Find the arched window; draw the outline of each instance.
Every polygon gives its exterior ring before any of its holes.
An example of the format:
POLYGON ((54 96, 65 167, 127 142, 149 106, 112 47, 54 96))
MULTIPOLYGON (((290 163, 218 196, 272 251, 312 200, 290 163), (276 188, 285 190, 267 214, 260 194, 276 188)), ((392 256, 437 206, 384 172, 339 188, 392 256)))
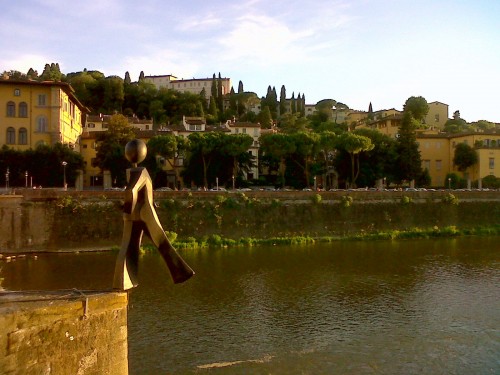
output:
POLYGON ((21 102, 19 105, 19 117, 28 117, 28 107, 26 102, 21 102))
POLYGON ((7 117, 15 117, 15 103, 11 101, 10 100, 7 104, 7 117))
POLYGON ((27 129, 23 127, 19 129, 19 144, 24 145, 25 145, 28 143, 27 134, 27 129))
POLYGON ((46 117, 42 115, 37 118, 37 132, 42 133, 48 132, 47 131, 47 121, 46 117))
POLYGON ((16 133, 14 128, 13 127, 9 127, 7 128, 6 139, 6 143, 9 144, 15 144, 15 133, 16 133))

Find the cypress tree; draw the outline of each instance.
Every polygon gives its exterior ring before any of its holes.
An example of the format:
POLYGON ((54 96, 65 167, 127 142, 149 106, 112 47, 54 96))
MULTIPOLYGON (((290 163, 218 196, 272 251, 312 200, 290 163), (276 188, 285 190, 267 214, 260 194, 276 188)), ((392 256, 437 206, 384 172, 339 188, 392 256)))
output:
POLYGON ((414 124, 414 120, 410 111, 406 111, 403 113, 403 117, 399 131, 397 142, 397 147, 399 158, 399 164, 398 172, 400 180, 407 180, 409 181, 418 179, 422 173, 422 166, 421 157, 416 138, 416 127, 414 124))
POLYGON ((284 85, 282 85, 280 93, 279 112, 280 115, 282 115, 286 113, 286 107, 287 109, 286 100, 286 90, 284 85))

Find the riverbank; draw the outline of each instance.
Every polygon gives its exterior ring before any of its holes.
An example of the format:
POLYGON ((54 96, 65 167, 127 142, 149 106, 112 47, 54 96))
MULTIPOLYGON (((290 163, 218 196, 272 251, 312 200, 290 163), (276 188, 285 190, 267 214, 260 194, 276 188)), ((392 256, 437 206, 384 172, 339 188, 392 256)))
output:
MULTIPOLYGON (((248 246, 273 243, 302 243, 323 241, 416 238, 468 235, 500 235, 500 192, 359 192, 350 192, 293 192, 205 193, 175 192, 155 193, 155 200, 158 205, 157 212, 163 226, 178 248, 188 248, 208 246, 248 246)), ((92 251, 116 248, 120 245, 123 226, 121 207, 123 200, 123 192, 64 192, 46 191, 0 198, 0 253, 24 253, 46 251, 92 251)))

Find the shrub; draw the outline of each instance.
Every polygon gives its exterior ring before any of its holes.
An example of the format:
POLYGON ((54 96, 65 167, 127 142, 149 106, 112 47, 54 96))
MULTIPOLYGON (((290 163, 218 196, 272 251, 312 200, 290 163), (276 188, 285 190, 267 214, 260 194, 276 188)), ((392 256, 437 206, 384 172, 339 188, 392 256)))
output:
POLYGON ((313 204, 320 204, 322 200, 322 198, 320 194, 315 194, 315 195, 311 197, 311 200, 313 204))
POLYGON ((446 204, 457 205, 459 204, 459 199, 452 194, 450 193, 448 193, 444 198, 443 196, 442 202, 446 204))
POLYGON ((408 205, 412 203, 412 198, 408 196, 404 195, 401 198, 400 202, 404 205, 408 205))
POLYGON ((341 197, 341 202, 342 206, 346 208, 351 206, 353 201, 353 198, 351 196, 347 195, 341 197))

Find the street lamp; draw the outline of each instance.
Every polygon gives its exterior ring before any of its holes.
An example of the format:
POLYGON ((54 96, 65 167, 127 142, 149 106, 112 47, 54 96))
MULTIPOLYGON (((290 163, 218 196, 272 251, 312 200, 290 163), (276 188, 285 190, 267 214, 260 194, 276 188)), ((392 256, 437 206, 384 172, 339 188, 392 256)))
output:
POLYGON ((314 191, 318 190, 317 189, 317 177, 315 176, 313 177, 314 185, 314 191))
POLYGON ((67 162, 65 161, 62 162, 63 170, 63 182, 64 190, 67 190, 66 177, 66 171, 65 173, 67 162))
POLYGON ((448 187, 450 191, 451 189, 451 178, 448 178, 448 187))
POLYGON ((28 171, 25 171, 25 188, 27 188, 28 182, 28 171))
POLYGON ((232 189, 235 190, 235 177, 233 173, 232 178, 232 189))
POLYGON ((9 168, 8 166, 6 172, 5 177, 6 185, 6 189, 8 189, 9 185, 9 175, 10 173, 9 168))
POLYGON ((216 177, 216 186, 217 192, 219 190, 218 179, 218 177, 216 177))

